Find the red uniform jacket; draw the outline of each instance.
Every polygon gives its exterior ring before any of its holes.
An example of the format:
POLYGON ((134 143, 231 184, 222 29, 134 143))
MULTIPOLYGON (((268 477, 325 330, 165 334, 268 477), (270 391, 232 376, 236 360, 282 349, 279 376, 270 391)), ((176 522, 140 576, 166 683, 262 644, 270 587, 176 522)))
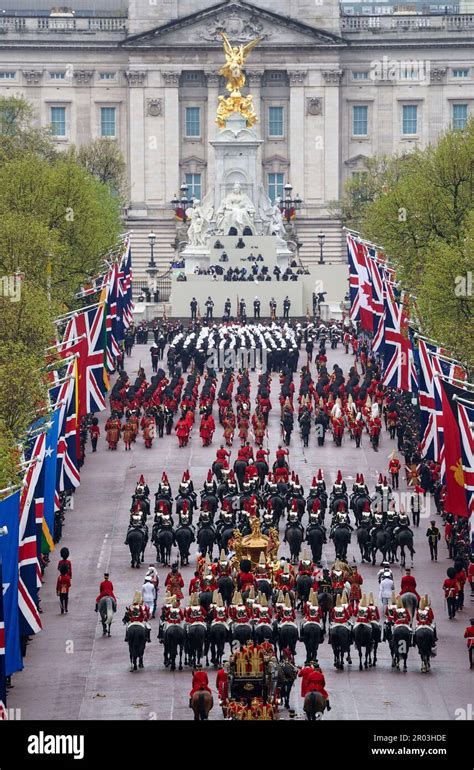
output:
POLYGON ((105 596, 110 596, 116 601, 117 601, 115 596, 112 582, 109 580, 104 580, 100 583, 99 590, 99 594, 96 600, 96 604, 105 596))
POLYGON ((71 580, 72 578, 72 565, 70 560, 65 559, 61 559, 58 564, 58 571, 60 571, 62 566, 67 566, 68 570, 68 574, 71 580))
POLYGON ((412 593, 416 595, 418 599, 420 598, 416 590, 416 581, 413 575, 406 575, 402 577, 401 582, 400 594, 408 593, 412 593))
POLYGON ((467 640, 467 646, 469 649, 473 647, 474 647, 474 625, 471 625, 467 627, 465 631, 464 636, 467 640))
POLYGON ((325 678, 322 672, 314 669, 311 669, 306 682, 306 688, 307 692, 315 691, 321 693, 326 699, 329 697, 327 692, 325 688, 325 678))
POLYGON ((59 575, 56 588, 57 594, 68 594, 71 585, 71 581, 69 575, 59 575))
POLYGON ((218 670, 216 677, 216 688, 218 692, 220 698, 223 702, 227 701, 228 695, 228 675, 226 671, 222 668, 218 670))
POLYGON ((192 689, 190 693, 190 697, 196 692, 200 690, 206 690, 211 693, 209 686, 208 674, 204 671, 197 671, 193 673, 192 684, 192 689))

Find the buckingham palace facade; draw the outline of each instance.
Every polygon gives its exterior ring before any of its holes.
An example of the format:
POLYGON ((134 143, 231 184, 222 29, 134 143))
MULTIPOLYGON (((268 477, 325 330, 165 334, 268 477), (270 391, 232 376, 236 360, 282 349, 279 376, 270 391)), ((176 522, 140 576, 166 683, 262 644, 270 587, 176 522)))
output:
POLYGON ((67 9, 52 9, 46 0, 10 0, 0 20, 0 95, 22 94, 32 103, 40 124, 50 126, 58 146, 80 145, 102 136, 119 143, 127 162, 129 178, 128 225, 137 235, 137 261, 146 260, 146 234, 152 227, 158 234, 156 254, 164 266, 171 259, 175 224, 170 203, 184 181, 193 195, 201 199, 214 179, 214 152, 210 143, 218 130, 215 121, 217 101, 226 83, 217 73, 223 62, 221 30, 235 43, 261 38, 248 60, 246 92, 251 93, 259 120, 261 180, 273 200, 289 182, 304 202, 297 221, 302 260, 318 260, 317 232, 326 232, 327 257, 343 259, 341 227, 329 216, 328 203, 339 198, 345 179, 364 172, 365 157, 405 152, 417 146, 424 147, 449 126, 461 129, 474 110, 474 18, 462 4, 441 11, 435 6, 367 6, 354 2, 346 13, 335 0, 161 0, 69 0, 67 9))

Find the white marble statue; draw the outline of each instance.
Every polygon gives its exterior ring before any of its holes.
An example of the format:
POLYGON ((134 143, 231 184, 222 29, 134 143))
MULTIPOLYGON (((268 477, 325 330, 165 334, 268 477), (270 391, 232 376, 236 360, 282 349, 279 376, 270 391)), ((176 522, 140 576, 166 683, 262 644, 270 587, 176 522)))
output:
POLYGON ((187 231, 188 239, 188 245, 192 248, 206 246, 209 236, 208 232, 210 223, 212 216, 212 209, 206 201, 207 195, 202 203, 197 199, 193 199, 193 206, 186 209, 186 217, 190 223, 187 231))
POLYGON ((284 243, 285 229, 281 212, 279 208, 280 198, 276 198, 273 204, 262 186, 260 186, 258 197, 258 217, 262 223, 262 233, 265 235, 276 235, 279 244, 284 243))
POLYGON ((216 225, 217 233, 224 235, 228 235, 231 228, 235 228, 239 236, 241 236, 245 228, 250 228, 251 233, 255 234, 255 226, 254 222, 255 208, 249 197, 241 191, 240 183, 235 183, 232 191, 223 200, 216 214, 216 225))

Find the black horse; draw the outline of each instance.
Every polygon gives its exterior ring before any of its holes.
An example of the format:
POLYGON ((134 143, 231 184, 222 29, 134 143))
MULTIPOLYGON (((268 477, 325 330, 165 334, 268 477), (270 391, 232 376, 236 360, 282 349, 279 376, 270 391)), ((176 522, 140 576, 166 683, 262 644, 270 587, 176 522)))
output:
POLYGON ((389 642, 392 658, 392 667, 396 667, 399 671, 400 667, 400 661, 403 660, 403 671, 407 672, 407 661, 409 649, 411 645, 411 631, 409 627, 405 625, 400 625, 392 627, 389 642))
POLYGON ((164 663, 165 667, 170 666, 170 670, 175 671, 176 669, 176 658, 179 650, 179 670, 181 671, 183 667, 182 662, 183 651, 185 644, 185 632, 182 626, 175 624, 169 624, 164 633, 164 663))
POLYGON ((352 662, 350 655, 351 639, 351 630, 344 625, 338 624, 331 629, 330 636, 330 643, 332 647, 334 655, 334 666, 339 670, 343 670, 344 666, 344 654, 347 654, 347 661, 350 665, 352 662))
POLYGON ((233 594, 234 586, 232 578, 228 575, 223 575, 217 578, 217 586, 218 590, 222 597, 224 604, 228 607, 231 603, 233 594))
POLYGON ((299 559, 304 533, 300 525, 290 525, 286 528, 284 541, 288 543, 290 550, 290 554, 292 562, 297 563, 299 559))
POLYGON ((324 641, 324 631, 319 623, 310 621, 307 621, 302 624, 300 631, 300 637, 304 644, 306 649, 306 657, 305 666, 311 661, 317 662, 319 645, 324 641))
POLYGON ((321 562, 323 545, 325 541, 325 532, 321 525, 316 524, 312 524, 307 527, 305 540, 311 548, 312 558, 315 563, 319 565, 321 562))
POLYGON ((421 672, 426 673, 430 672, 430 659, 433 655, 433 648, 435 644, 435 637, 434 630, 429 626, 420 625, 416 630, 414 636, 414 644, 418 649, 419 654, 421 658, 421 672))
POLYGON ((246 645, 248 641, 253 640, 253 631, 251 625, 247 623, 235 623, 233 627, 232 634, 232 648, 234 640, 239 643, 240 648, 246 645))
POLYGON ((140 568, 143 553, 146 542, 146 537, 145 533, 142 529, 138 528, 131 531, 128 535, 128 542, 131 558, 131 567, 140 568))
POLYGON ((373 567, 376 563, 376 555, 377 551, 380 551, 382 555, 382 561, 386 561, 387 557, 387 552, 389 551, 391 542, 391 535, 389 531, 382 529, 378 529, 372 536, 371 544, 372 560, 373 567))
POLYGON ((197 542, 199 547, 200 553, 204 556, 208 553, 212 561, 213 549, 216 539, 216 534, 214 528, 210 525, 200 527, 197 536, 197 542))
POLYGON ((372 666, 373 635, 371 623, 358 622, 353 629, 353 637, 356 648, 359 654, 359 670, 362 670, 372 666), (362 648, 365 648, 365 656, 364 665, 362 662, 362 648))
POLYGON ((297 577, 296 582, 296 596, 300 603, 299 608, 302 609, 305 603, 308 601, 310 592, 314 581, 310 575, 306 574, 302 574, 297 577))
POLYGON ((296 626, 290 623, 283 623, 278 626, 277 631, 277 637, 280 659, 280 661, 283 660, 283 652, 286 648, 290 649, 293 655, 296 655, 296 646, 298 639, 298 630, 296 626))
POLYGON ((323 629, 325 632, 326 628, 327 618, 334 606, 334 594, 330 591, 322 591, 318 593, 318 603, 322 611, 323 629))
POLYGON ((199 623, 192 623, 187 629, 185 651, 185 663, 194 667, 201 662, 204 653, 207 631, 205 626, 199 623))
POLYGON ((178 527, 175 533, 175 541, 179 549, 181 566, 187 566, 189 562, 190 545, 196 540, 194 534, 191 528, 187 525, 178 527))
POLYGON ((348 546, 351 541, 351 531, 346 525, 336 525, 330 537, 333 539, 335 550, 336 559, 339 559, 343 561, 347 561, 347 550, 348 546))
POLYGON ((357 529, 356 534, 359 547, 361 555, 361 561, 370 563, 370 544, 371 540, 368 526, 360 525, 357 529))
POLYGON ((209 665, 208 652, 209 654, 209 647, 211 651, 211 662, 214 667, 221 666, 225 649, 225 645, 229 638, 229 632, 224 623, 220 622, 213 622, 210 627, 206 639, 205 651, 206 665, 209 665))
POLYGON ((410 553, 411 557, 411 563, 413 567, 413 557, 415 553, 413 546, 413 535, 411 531, 407 529, 403 529, 397 533, 395 537, 395 553, 398 546, 400 547, 400 563, 402 567, 405 567, 406 558, 405 551, 406 547, 410 553))
POLYGON ((144 668, 143 659, 146 646, 146 631, 144 626, 137 623, 133 623, 128 627, 127 635, 131 667, 131 671, 137 671, 137 660, 138 662, 138 668, 144 668))
POLYGON ((168 527, 160 529, 159 525, 155 525, 152 534, 152 541, 156 547, 157 555, 157 561, 159 561, 165 565, 169 565, 171 558, 171 552, 174 541, 174 531, 168 527))

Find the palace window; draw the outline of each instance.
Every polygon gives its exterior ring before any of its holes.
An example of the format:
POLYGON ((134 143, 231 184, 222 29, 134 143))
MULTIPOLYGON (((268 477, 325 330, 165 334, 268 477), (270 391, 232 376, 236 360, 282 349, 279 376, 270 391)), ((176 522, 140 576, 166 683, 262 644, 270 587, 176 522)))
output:
POLYGON ((368 132, 368 106, 364 105, 355 105, 352 109, 353 124, 352 129, 353 136, 367 136, 368 132))
POLYGON ((100 72, 99 75, 99 79, 102 80, 115 80, 115 73, 113 72, 100 72))
POLYGON ((201 135, 201 111, 199 107, 186 107, 185 112, 185 136, 188 138, 199 138, 201 135))
POLYGON ((270 106, 268 109, 268 137, 284 137, 283 111, 283 106, 270 106))
POLYGON ((49 73, 50 77, 50 79, 55 80, 65 80, 66 75, 65 71, 54 71, 56 72, 51 72, 49 73))
POLYGON ((284 173, 268 173, 268 195, 273 204, 277 197, 283 198, 284 194, 284 173))
POLYGON ((468 104, 454 104, 452 107, 452 125, 453 129, 464 130, 466 126, 468 115, 468 104))
POLYGON ((116 138, 116 107, 102 107, 100 111, 100 120, 101 118, 100 131, 101 137, 116 138))
POLYGON ((192 199, 195 198, 201 200, 202 198, 201 173, 185 173, 185 181, 188 188, 188 199, 192 199))
POLYGON ((15 71, 1 71, 0 74, 0 80, 14 80, 16 75, 15 71))
POLYGON ((353 71, 352 74, 352 79, 355 80, 368 80, 369 78, 369 71, 353 71))
POLYGON ((469 74, 469 69, 465 68, 461 68, 457 69, 453 69, 452 72, 454 78, 468 78, 469 74))
POLYGON ((60 137, 66 137, 66 107, 51 107, 51 131, 53 136, 60 137))
POLYGON ((402 135, 413 135, 417 134, 418 130, 418 109, 417 105, 403 105, 402 126, 402 135))

